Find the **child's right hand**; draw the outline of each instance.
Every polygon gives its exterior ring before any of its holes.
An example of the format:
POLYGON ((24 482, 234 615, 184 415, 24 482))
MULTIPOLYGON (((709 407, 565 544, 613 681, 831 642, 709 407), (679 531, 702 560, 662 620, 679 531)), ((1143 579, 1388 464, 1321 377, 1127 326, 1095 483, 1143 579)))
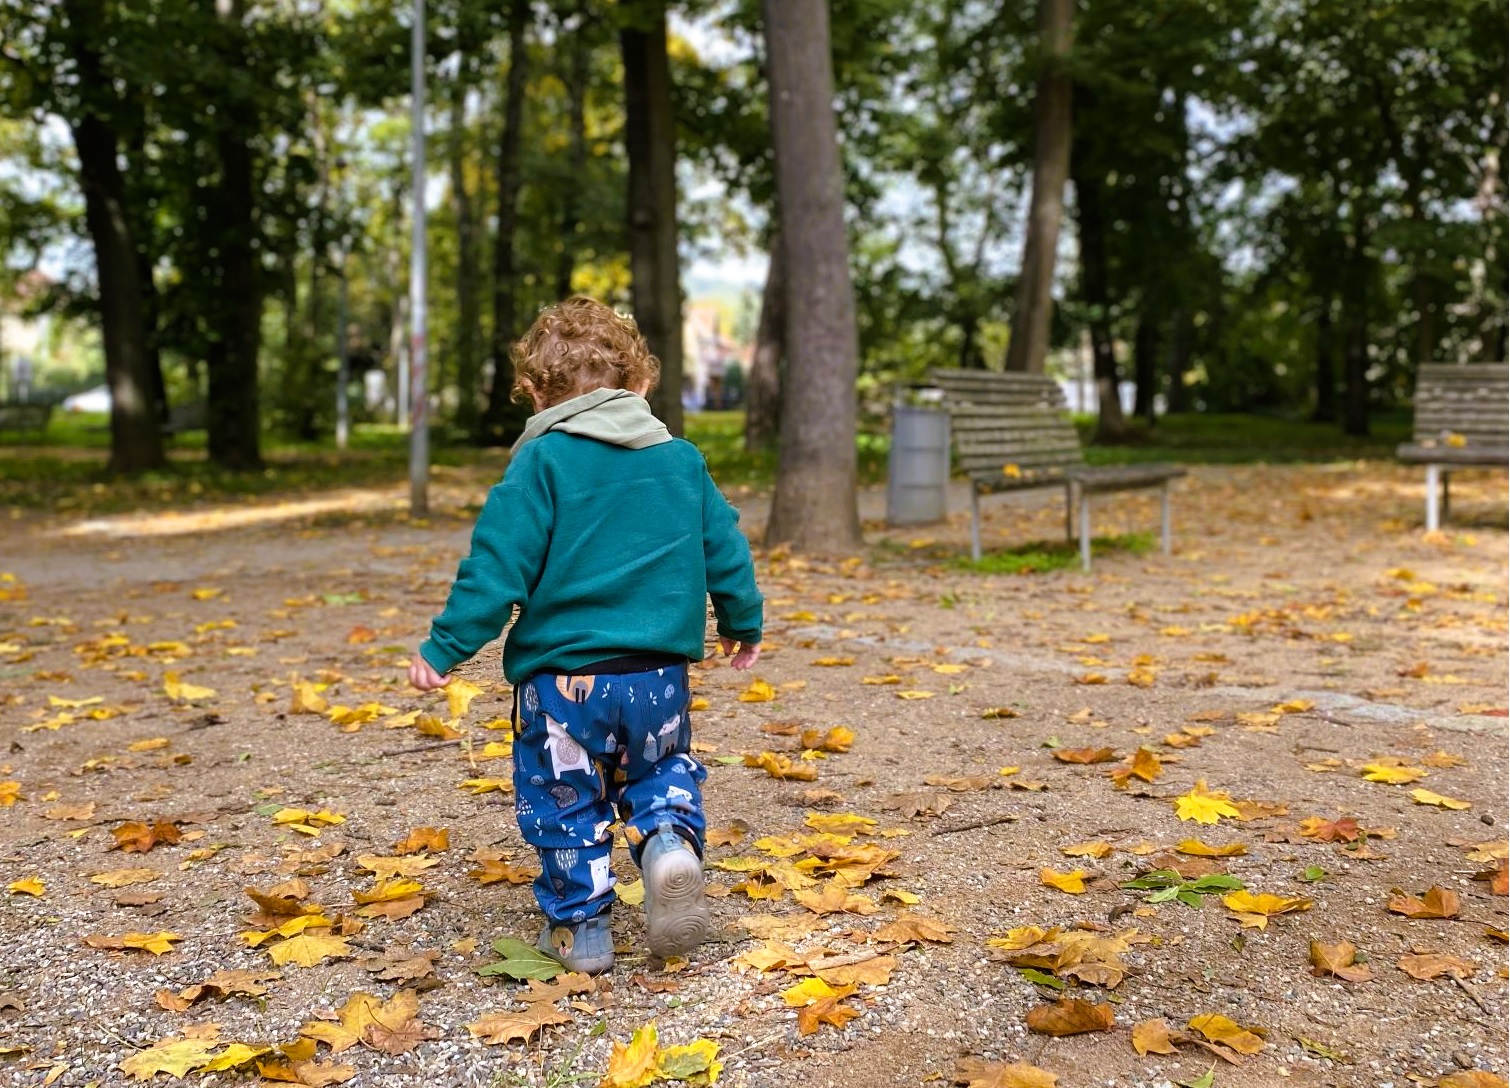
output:
POLYGON ((720 637, 720 646, 724 653, 733 655, 731 665, 737 670, 746 670, 754 666, 760 657, 761 647, 760 643, 737 643, 731 639, 720 637))
POLYGON ((416 651, 409 664, 408 677, 410 684, 418 690, 427 692, 444 687, 450 683, 452 678, 447 674, 439 673, 416 651))

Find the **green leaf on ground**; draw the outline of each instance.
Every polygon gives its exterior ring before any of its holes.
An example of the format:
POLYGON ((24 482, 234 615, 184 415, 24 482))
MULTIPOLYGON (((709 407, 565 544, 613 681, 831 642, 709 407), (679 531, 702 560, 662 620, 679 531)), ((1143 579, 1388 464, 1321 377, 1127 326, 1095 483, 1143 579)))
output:
POLYGON ((561 963, 534 946, 513 938, 503 938, 493 942, 493 948, 503 959, 476 970, 478 974, 484 976, 506 975, 517 980, 536 979, 549 980, 566 970, 561 963))

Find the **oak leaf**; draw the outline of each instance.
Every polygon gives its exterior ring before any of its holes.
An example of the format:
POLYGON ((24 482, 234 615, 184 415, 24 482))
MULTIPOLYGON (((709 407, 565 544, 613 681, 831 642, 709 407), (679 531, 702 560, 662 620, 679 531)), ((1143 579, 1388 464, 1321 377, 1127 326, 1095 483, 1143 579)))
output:
POLYGON ((1114 1012, 1111 1004, 1096 1004, 1072 998, 1062 998, 1053 1005, 1040 1005, 1029 1011, 1026 1018, 1027 1027, 1032 1031, 1057 1037, 1096 1031, 1110 1030, 1114 1022, 1114 1012))

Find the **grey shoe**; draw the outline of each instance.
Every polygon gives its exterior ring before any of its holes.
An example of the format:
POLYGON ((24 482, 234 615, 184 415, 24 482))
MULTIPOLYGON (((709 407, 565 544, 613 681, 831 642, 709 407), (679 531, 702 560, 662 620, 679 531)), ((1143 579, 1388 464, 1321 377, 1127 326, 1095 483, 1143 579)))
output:
POLYGON ((651 952, 663 958, 690 952, 706 939, 711 926, 711 918, 705 903, 702 861, 689 843, 666 823, 644 843, 640 861, 645 887, 644 906, 647 918, 647 941, 651 952))
POLYGON ((543 929, 537 942, 538 948, 563 964, 568 970, 594 975, 610 971, 614 964, 614 951, 609 914, 605 912, 580 923, 563 923, 552 926, 548 923, 543 929))

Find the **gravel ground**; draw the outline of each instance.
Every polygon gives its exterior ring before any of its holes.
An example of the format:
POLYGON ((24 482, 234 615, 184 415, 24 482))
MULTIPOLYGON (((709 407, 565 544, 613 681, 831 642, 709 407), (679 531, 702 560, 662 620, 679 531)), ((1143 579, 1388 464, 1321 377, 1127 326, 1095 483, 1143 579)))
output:
MULTIPOLYGON (((491 851, 531 869, 505 793, 459 790, 464 779, 508 776, 508 759, 478 760, 507 704, 494 647, 461 671, 484 689, 462 721, 472 753, 385 723, 417 709, 447 717, 444 700, 405 690, 398 667, 441 601, 470 526, 451 514, 417 527, 391 513, 392 495, 361 493, 347 511, 275 504, 92 524, 16 515, 1 529, 0 656, 1 781, 16 781, 20 799, 1 811, 4 884, 40 877, 44 894, 4 896, 0 1001, 0 1084, 130 1084, 120 1065, 145 1046, 215 1023, 222 1042, 286 1043, 351 997, 416 989, 427 1040, 398 1055, 363 1045, 318 1059, 352 1065, 355 1085, 595 1085, 614 1046, 654 1019, 663 1045, 713 1039, 726 1066, 719 1082, 749 1088, 948 1084, 959 1058, 1032 1062, 1069 1087, 1174 1085, 1214 1070, 1219 1087, 1431 1085, 1455 1070, 1506 1072, 1506 987, 1503 888, 1477 878, 1503 865, 1506 809, 1506 507, 1503 477, 1463 475, 1451 534, 1421 533, 1417 474, 1385 465, 1198 469, 1178 496, 1177 554, 1099 558, 1094 572, 990 577, 959 568, 964 522, 898 533, 869 522, 867 554, 842 563, 760 554, 770 648, 755 676, 772 684, 772 701, 740 701, 752 678, 714 662, 696 671, 710 827, 748 831, 708 853, 718 939, 671 966, 643 957, 639 908, 616 909, 620 965, 595 991, 556 1003, 571 1022, 547 1027, 528 1045, 483 1045, 465 1025, 517 1004, 518 984, 477 975, 498 936, 533 937, 537 924, 527 884, 478 884, 474 853, 491 851), (427 902, 409 917, 367 919, 347 958, 284 968, 261 995, 206 1000, 172 1013, 154 999, 225 970, 272 970, 267 953, 240 939, 256 909, 247 894, 303 874, 310 901, 349 915, 372 880, 356 857, 385 855, 415 827, 446 828, 451 845, 421 877, 427 902), (900 853, 853 894, 877 900, 878 912, 817 914, 792 898, 749 899, 738 859, 774 860, 758 839, 808 833, 813 812, 873 818, 866 842, 900 853), (1109 988, 1070 983, 1066 994, 1113 1005, 1111 1030, 1056 1039, 1027 1029, 1027 1013, 1062 996, 1003 961, 986 942, 1015 928, 1081 925, 1100 936, 1135 927, 1122 981, 1109 988), (1210 860, 1257 891, 1311 899, 1311 907, 1244 929, 1214 897, 1198 910, 1120 887, 1183 840, 1246 847, 1246 854, 1210 860), (781 994, 800 977, 740 961, 763 947, 749 932, 782 923, 804 959, 891 952, 896 966, 846 1000, 855 1018, 805 1035, 781 994), (1265 1030, 1263 1050, 1227 1061, 1189 1044, 1173 1055, 1134 1053, 1129 1029, 1157 1017, 1176 1030, 1206 1012, 1265 1030), (1268 814, 1206 826, 1176 819, 1174 801, 1200 780, 1239 801, 1271 802, 1268 814), (1106 764, 1063 763, 1054 753, 1108 746, 1120 761, 1145 744, 1164 760, 1157 780, 1114 789, 1106 764), (1363 983, 1314 976, 1306 963, 1310 941, 1355 943, 1374 976, 1363 983), (394 708, 348 733, 319 715, 288 712, 301 679, 332 704, 394 708), (1395 889, 1419 895, 1435 884, 1461 897, 1457 919, 1408 919, 1385 909, 1395 889), (183 839, 137 854, 110 849, 122 821, 175 821, 183 839), (851 749, 806 762, 784 724, 854 731, 851 749), (1415 980, 1396 966, 1411 952, 1458 956, 1473 968, 1465 979, 1415 980), (1301 836, 1304 818, 1353 819, 1372 834, 1358 851, 1301 836), (165 955, 87 947, 83 938, 165 930, 182 936, 165 955), (905 914, 947 924, 952 940, 896 942, 875 935, 905 914), (272 822, 277 805, 335 812, 346 820, 304 836, 272 822), (433 975, 406 983, 370 971, 425 950, 436 955, 433 975), (782 752, 816 781, 777 780, 739 756, 782 752), (1363 767, 1395 757, 1426 775, 1406 785, 1365 781, 1363 767), (109 889, 89 877, 128 867, 155 870, 150 882, 109 889), (1083 895, 1044 886, 1040 868, 1088 873, 1083 895), (170 673, 215 695, 174 701, 163 690, 170 673), (1471 806, 1455 810, 1411 802, 1420 786, 1471 806), (1092 841, 1112 847, 1105 858, 1064 856, 1063 848, 1092 841), (345 852, 315 861, 307 853, 340 842, 345 852)), ((987 544, 1054 538, 1061 511, 1033 495, 991 503, 987 544)), ((1134 532, 1157 523, 1153 501, 1130 495, 1097 505, 1097 531, 1134 532)), ((461 473, 441 477, 441 508, 477 501, 483 482, 461 473)), ((254 1072, 189 1073, 198 1084, 247 1084, 254 1072)), ((763 499, 742 503, 758 533, 763 499)))

